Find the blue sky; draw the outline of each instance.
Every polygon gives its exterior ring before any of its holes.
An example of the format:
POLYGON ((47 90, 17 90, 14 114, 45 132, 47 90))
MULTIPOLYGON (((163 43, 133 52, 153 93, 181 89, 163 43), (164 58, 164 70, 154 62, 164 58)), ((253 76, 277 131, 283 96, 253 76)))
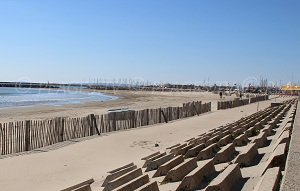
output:
POLYGON ((27 1, 0 0, 0 81, 79 82, 85 82, 92 78, 112 79, 121 78, 142 79, 155 82, 162 81, 185 83, 202 83, 209 79, 210 83, 220 82, 241 83, 248 79, 264 77, 272 81, 285 83, 291 81, 298 82, 300 67, 300 0, 190 0, 186 1, 168 0, 67 0, 45 0, 27 1))

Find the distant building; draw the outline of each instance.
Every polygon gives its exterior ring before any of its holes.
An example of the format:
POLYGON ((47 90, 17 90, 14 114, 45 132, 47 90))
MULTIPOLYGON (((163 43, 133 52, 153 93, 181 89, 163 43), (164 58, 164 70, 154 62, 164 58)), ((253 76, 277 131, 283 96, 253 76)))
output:
POLYGON ((296 95, 300 96, 300 86, 294 85, 285 85, 287 86, 282 86, 282 87, 281 89, 283 94, 288 95, 296 95))

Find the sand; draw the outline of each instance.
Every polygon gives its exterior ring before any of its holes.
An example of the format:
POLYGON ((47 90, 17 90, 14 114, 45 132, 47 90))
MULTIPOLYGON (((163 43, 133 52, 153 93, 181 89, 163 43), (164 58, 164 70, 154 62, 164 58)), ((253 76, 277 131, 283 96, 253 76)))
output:
MULTIPOLYGON (((189 139, 216 127, 232 122, 257 111, 258 103, 248 105, 228 110, 215 111, 191 118, 176 121, 166 124, 162 124, 126 131, 104 134, 96 138, 84 141, 55 150, 41 153, 13 157, 0 160, 0 186, 1 190, 10 191, 16 190, 47 191, 59 190, 78 183, 87 179, 94 178, 96 182, 93 187, 99 188, 108 171, 131 162, 140 163, 141 158, 156 151, 162 151, 170 146, 183 141, 189 139), (159 147, 153 146, 157 143, 159 147)), ((259 102, 259 109, 263 109, 269 106, 272 101, 259 102)), ((134 99, 149 99, 149 102, 156 102, 154 100, 160 98, 153 98, 149 97, 139 97, 134 99)), ((137 107, 141 102, 134 103, 137 107)), ((283 101, 282 97, 276 101, 283 101)), ((174 101, 180 98, 174 98, 174 101)))
MULTIPOLYGON (((98 91, 100 92, 120 97, 119 99, 106 102, 93 102, 78 104, 72 104, 61 106, 46 106, 24 107, 5 109, 0 109, 0 122, 6 122, 22 120, 28 120, 49 119, 57 117, 79 117, 86 116, 90 114, 102 114, 107 112, 107 110, 115 108, 121 108, 121 107, 134 109, 139 110, 139 109, 154 108, 174 106, 181 106, 185 102, 195 101, 212 102, 214 109, 216 104, 220 97, 216 94, 213 94, 209 92, 161 92, 139 91, 98 91)), ((225 97, 228 100, 236 98, 234 95, 225 97)))

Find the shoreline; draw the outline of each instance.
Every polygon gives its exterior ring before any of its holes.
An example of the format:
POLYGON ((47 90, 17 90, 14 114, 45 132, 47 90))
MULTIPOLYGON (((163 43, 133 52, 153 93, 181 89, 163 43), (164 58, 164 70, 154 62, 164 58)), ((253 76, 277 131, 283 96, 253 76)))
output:
POLYGON ((3 110, 8 110, 13 109, 11 110, 20 109, 32 108, 39 107, 61 107, 71 105, 77 105, 90 103, 105 102, 113 101, 121 98, 117 97, 118 96, 109 96, 111 95, 100 93, 105 96, 110 97, 110 99, 98 101, 96 100, 90 100, 86 101, 85 98, 80 98, 84 101, 78 101, 78 103, 48 103, 38 104, 28 105, 10 106, 0 107, 0 111, 3 110))
MULTIPOLYGON (((96 92, 111 96, 117 96, 119 99, 104 101, 96 101, 88 102, 77 104, 68 104, 61 106, 43 106, 45 105, 29 107, 8 108, 0 109, 0 122, 8 122, 28 120, 32 120, 51 119, 57 117, 79 117, 86 116, 90 114, 103 114, 107 112, 107 110, 112 109, 124 107, 136 110, 144 109, 149 108, 149 109, 154 108, 176 106, 181 106, 183 103, 193 101, 212 102, 213 105, 219 101, 219 96, 210 92, 156 92, 138 91, 116 90, 96 91, 98 90, 83 90, 90 92, 96 92)), ((234 96, 228 97, 224 100, 229 100, 234 98, 234 96)), ((216 106, 211 106, 214 108, 216 106)))

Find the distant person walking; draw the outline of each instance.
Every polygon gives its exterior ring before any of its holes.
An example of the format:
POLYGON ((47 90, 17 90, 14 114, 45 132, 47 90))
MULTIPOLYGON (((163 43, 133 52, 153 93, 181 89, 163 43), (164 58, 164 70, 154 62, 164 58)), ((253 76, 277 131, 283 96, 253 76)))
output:
POLYGON ((221 92, 218 94, 220 95, 220 99, 222 99, 223 95, 223 93, 221 92))

